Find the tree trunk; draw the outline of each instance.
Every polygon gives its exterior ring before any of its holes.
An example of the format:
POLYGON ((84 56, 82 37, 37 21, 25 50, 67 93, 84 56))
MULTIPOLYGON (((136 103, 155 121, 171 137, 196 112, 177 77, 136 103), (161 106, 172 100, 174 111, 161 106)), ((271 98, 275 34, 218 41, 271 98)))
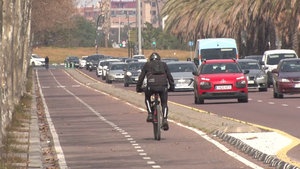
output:
POLYGON ((156 1, 157 11, 157 13, 159 25, 158 27, 161 28, 161 19, 159 7, 158 2, 158 0, 154 0, 156 1))

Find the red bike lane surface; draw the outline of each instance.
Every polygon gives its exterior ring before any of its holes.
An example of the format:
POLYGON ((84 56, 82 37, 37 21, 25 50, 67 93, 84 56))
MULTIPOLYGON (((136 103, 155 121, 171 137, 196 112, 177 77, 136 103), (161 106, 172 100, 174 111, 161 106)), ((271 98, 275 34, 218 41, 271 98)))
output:
POLYGON ((43 94, 54 126, 58 135, 60 144, 64 153, 67 166, 72 169, 77 168, 111 168, 115 169, 120 168, 135 168, 139 169, 143 168, 190 169, 197 169, 201 168, 210 169, 220 168, 225 169, 230 169, 241 168, 245 169, 252 168, 228 155, 211 143, 207 141, 194 132, 178 126, 174 123, 170 123, 170 131, 162 131, 162 137, 161 141, 155 141, 151 122, 146 124, 146 113, 127 104, 123 100, 118 100, 104 94, 80 85, 61 70, 56 70, 39 70, 38 75, 43 94))

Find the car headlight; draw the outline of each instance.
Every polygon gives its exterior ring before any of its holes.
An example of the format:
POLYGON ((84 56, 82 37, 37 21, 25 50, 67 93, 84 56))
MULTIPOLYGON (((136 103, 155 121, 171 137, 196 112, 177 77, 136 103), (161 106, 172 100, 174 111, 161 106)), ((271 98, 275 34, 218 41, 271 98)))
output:
POLYGON ((127 77, 128 76, 132 76, 132 73, 130 72, 126 72, 127 77))
POLYGON ((289 79, 281 78, 280 77, 279 82, 290 82, 290 80, 289 79))
POLYGON ((237 89, 238 88, 239 89, 247 87, 246 86, 246 81, 244 80, 240 80, 242 81, 236 81, 235 85, 237 89))
POLYGON ((200 82, 200 85, 203 86, 208 86, 212 83, 208 82, 205 82, 204 81, 200 82))
POLYGON ((212 86, 210 82, 201 81, 200 84, 200 89, 205 90, 207 90, 211 89, 212 86))
POLYGON ((262 75, 258 75, 257 78, 258 79, 262 79, 266 77, 266 75, 264 74, 260 74, 262 75))
POLYGON ((116 76, 116 74, 115 73, 111 73, 108 75, 112 76, 116 76))

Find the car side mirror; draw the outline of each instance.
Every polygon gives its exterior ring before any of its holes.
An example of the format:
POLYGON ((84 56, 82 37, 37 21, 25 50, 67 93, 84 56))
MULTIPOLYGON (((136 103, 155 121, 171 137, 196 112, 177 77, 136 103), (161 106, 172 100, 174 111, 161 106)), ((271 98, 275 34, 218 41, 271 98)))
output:
POLYGON ((198 72, 197 71, 193 71, 192 74, 195 76, 199 76, 198 72))
POLYGON ((276 69, 274 69, 270 72, 273 73, 278 73, 278 70, 276 69))
POLYGON ((260 61, 259 64, 261 65, 265 65, 263 61, 260 61))
POLYGON ((124 67, 123 71, 127 71, 126 67, 125 69, 124 67))
POLYGON ((247 74, 251 71, 248 70, 243 70, 243 74, 247 74))

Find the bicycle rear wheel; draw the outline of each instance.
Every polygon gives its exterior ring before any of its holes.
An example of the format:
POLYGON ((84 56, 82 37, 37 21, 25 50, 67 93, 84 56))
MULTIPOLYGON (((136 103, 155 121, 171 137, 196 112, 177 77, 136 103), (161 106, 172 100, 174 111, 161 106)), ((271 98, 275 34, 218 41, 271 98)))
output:
POLYGON ((158 104, 154 109, 154 119, 153 124, 154 134, 155 140, 158 140, 158 142, 161 138, 161 114, 160 107, 158 104))

